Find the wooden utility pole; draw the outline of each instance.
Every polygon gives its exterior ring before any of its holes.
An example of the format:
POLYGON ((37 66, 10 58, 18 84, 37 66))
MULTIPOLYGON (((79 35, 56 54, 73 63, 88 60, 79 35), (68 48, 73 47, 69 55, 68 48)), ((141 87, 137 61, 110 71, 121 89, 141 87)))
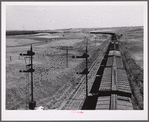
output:
MULTIPOLYGON (((88 95, 88 56, 84 57, 86 58, 86 71, 87 69, 86 76, 86 99, 88 95)), ((88 49, 87 51, 88 45, 88 40, 86 38, 86 55, 88 55, 88 49)))
POLYGON ((31 101, 29 103, 29 109, 34 110, 34 109, 36 106, 36 101, 34 101, 34 99, 33 94, 34 96, 33 91, 33 73, 35 70, 33 68, 33 55, 35 55, 35 54, 32 50, 32 44, 30 50, 27 51, 27 54, 20 54, 20 56, 26 56, 31 59, 31 63, 25 66, 30 67, 26 70, 20 70, 20 72, 27 72, 25 73, 30 72, 31 74, 31 101))
POLYGON ((59 49, 66 50, 66 68, 68 68, 68 50, 72 50, 74 48, 69 46, 66 46, 62 47, 59 49))
POLYGON ((95 47, 96 45, 96 35, 95 37, 95 47))
POLYGON ((86 68, 80 73, 77 72, 77 74, 85 74, 86 76, 86 99, 88 96, 88 72, 89 74, 88 67, 88 56, 89 58, 88 51, 88 41, 85 36, 86 48, 86 50, 84 54, 81 56, 72 56, 72 58, 85 58, 86 60, 86 68))
POLYGON ((66 68, 68 68, 68 46, 66 46, 66 68))

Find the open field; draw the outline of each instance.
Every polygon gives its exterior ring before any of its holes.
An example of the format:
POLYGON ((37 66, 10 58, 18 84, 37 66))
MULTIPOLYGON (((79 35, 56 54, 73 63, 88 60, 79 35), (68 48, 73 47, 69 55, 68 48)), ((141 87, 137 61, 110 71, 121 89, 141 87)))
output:
POLYGON ((124 36, 123 37, 121 40, 123 42, 125 42, 125 47, 131 54, 131 56, 135 61, 140 68, 143 69, 143 41, 144 43, 143 38, 143 28, 142 27, 138 28, 131 29, 131 28, 124 31, 126 32, 122 32, 124 36))
POLYGON ((132 100, 134 108, 135 109, 143 110, 143 88, 144 84, 143 77, 143 40, 144 42, 143 35, 143 28, 131 28, 124 31, 123 32, 124 36, 121 40, 121 48, 123 57, 123 61, 125 68, 127 72, 128 78, 129 79, 132 92, 132 100))
MULTIPOLYGON (((12 33, 6 37, 6 98, 6 109, 27 109, 28 107, 27 102, 29 101, 30 83, 30 75, 27 73, 20 73, 19 70, 25 70, 25 62, 24 57, 19 56, 20 53, 26 53, 26 51, 30 49, 30 44, 34 45, 33 46, 33 50, 35 54, 33 62, 35 71, 34 74, 34 97, 37 103, 37 106, 43 106, 48 109, 54 109, 58 108, 61 103, 65 98, 77 85, 82 77, 83 76, 75 73, 80 72, 85 68, 85 64, 83 59, 71 59, 72 55, 82 55, 85 51, 85 43, 84 36, 88 37, 88 38, 89 68, 93 62, 96 58, 100 50, 101 52, 102 46, 106 43, 105 39, 109 38, 109 35, 103 35, 101 34, 97 35, 89 34, 89 31, 95 30, 104 31, 118 32, 119 34, 123 33, 123 37, 120 39, 123 44, 125 43, 125 49, 129 52, 130 56, 141 69, 143 66, 143 35, 142 28, 131 27, 129 28, 121 27, 123 28, 107 28, 99 29, 101 28, 93 29, 69 29, 55 30, 59 33, 40 32, 33 34, 18 35, 16 34, 13 35, 12 33), (66 46, 73 48, 68 51, 68 69, 66 66, 66 50, 62 50, 66 46)), ((28 61, 26 58, 26 62, 28 61)))
MULTIPOLYGON (((104 40, 108 38, 108 36, 104 36, 100 35, 97 38, 97 42, 95 42, 94 36, 87 33, 56 33, 52 34, 46 33, 37 33, 39 34, 24 35, 20 35, 8 36, 6 40, 7 49, 6 54, 6 69, 7 75, 6 80, 7 92, 6 90, 7 96, 6 105, 7 109, 14 109, 25 108, 26 104, 29 100, 30 84, 30 78, 29 74, 21 73, 18 71, 25 69, 25 63, 24 58, 19 56, 20 53, 26 53, 27 49, 28 51, 31 43, 33 46, 33 50, 35 54, 33 62, 35 71, 34 74, 34 97, 37 102, 37 106, 41 105, 48 108, 53 108, 53 100, 56 104, 56 102, 60 102, 60 100, 66 94, 62 94, 67 92, 67 94, 72 90, 74 89, 82 75, 77 75, 76 72, 79 71, 81 72, 84 68, 85 64, 83 59, 72 59, 71 56, 74 55, 82 55, 85 51, 85 44, 84 37, 87 36, 90 38, 89 43, 89 52, 88 52, 90 56, 89 61, 89 67, 95 59, 97 54, 96 52, 100 51, 100 47, 106 42, 104 40), (68 68, 66 68, 66 50, 61 50, 65 46, 69 46, 73 49, 68 51, 68 68)), ((27 58, 26 61, 27 63, 27 58)))

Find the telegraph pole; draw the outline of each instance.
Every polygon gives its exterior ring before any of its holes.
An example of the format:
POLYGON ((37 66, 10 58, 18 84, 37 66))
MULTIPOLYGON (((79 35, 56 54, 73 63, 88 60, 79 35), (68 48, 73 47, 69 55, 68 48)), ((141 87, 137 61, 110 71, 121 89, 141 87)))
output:
POLYGON ((72 56, 72 58, 85 58, 86 60, 86 68, 80 73, 77 72, 77 74, 85 74, 86 76, 86 99, 88 96, 88 72, 89 74, 88 67, 88 59, 89 55, 87 54, 88 52, 88 48, 87 50, 88 45, 88 41, 85 37, 86 41, 86 49, 85 53, 81 56, 72 56))
MULTIPOLYGON (((33 102, 33 72, 31 72, 31 95, 32 97, 31 102, 33 102)), ((33 61, 33 55, 31 55, 31 69, 33 69, 33 64, 32 59, 33 61)), ((32 51, 32 44, 31 46, 31 53, 32 51)))
POLYGON ((96 36, 95 38, 95 47, 96 45, 96 36))
POLYGON ((68 50, 72 50, 74 48, 70 46, 64 46, 66 47, 62 47, 59 49, 66 50, 66 68, 68 68, 68 50))
MULTIPOLYGON (((87 69, 86 76, 86 99, 88 95, 88 57, 87 56, 85 57, 86 59, 86 71, 87 69)), ((88 40, 86 38, 86 55, 89 55, 88 54, 87 48, 88 46, 88 40)))
POLYGON ((68 68, 68 46, 66 46, 66 68, 68 68))
POLYGON ((25 73, 30 72, 31 74, 31 101, 29 103, 29 109, 34 110, 34 109, 36 106, 36 101, 34 101, 34 99, 33 94, 34 96, 33 91, 33 73, 35 70, 33 68, 33 55, 35 55, 35 54, 32 50, 32 44, 30 50, 27 51, 27 54, 20 54, 20 56, 29 56, 27 57, 31 59, 31 63, 25 66, 30 67, 26 70, 20 70, 20 72, 27 72, 25 73))

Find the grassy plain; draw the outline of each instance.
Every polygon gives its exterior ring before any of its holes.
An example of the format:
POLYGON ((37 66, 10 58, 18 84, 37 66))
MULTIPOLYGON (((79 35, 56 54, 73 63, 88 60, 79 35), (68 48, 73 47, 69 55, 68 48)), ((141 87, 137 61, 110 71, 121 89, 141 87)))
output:
POLYGON ((127 72, 128 78, 129 79, 132 93, 132 100, 134 109, 138 110, 142 110, 144 102, 143 101, 144 97, 143 92, 144 87, 143 74, 143 45, 144 41, 143 34, 143 27, 136 27, 134 28, 130 28, 123 30, 123 35, 124 35, 122 39, 121 38, 120 48, 121 46, 121 51, 123 55, 123 61, 125 68, 127 72))
POLYGON ((69 32, 54 33, 52 34, 47 32, 43 33, 32 34, 18 35, 11 35, 7 36, 6 41, 6 99, 6 109, 23 109, 28 108, 28 104, 30 93, 30 74, 26 73, 20 73, 19 70, 25 69, 25 61, 29 63, 29 60, 19 56, 20 53, 26 53, 26 51, 30 49, 30 44, 34 45, 33 46, 33 50, 35 54, 33 62, 35 71, 33 75, 34 77, 34 98, 37 103, 37 106, 43 106, 49 109, 55 109, 59 106, 61 102, 76 86, 81 79, 82 75, 77 75, 76 72, 81 72, 85 68, 85 64, 83 59, 71 59, 72 55, 82 55, 85 51, 85 43, 84 38, 86 35, 89 39, 88 53, 90 54, 89 61, 89 67, 97 56, 103 44, 107 42, 103 40, 108 39, 108 36, 98 35, 96 43, 95 42, 95 36, 90 34, 86 32, 77 32, 73 30, 72 33, 69 29, 69 32), (61 49, 66 46, 70 46, 73 49, 68 51, 68 69, 66 66, 66 50, 61 49))
MULTIPOLYGON (((97 30, 100 31, 108 31, 115 32, 119 34, 123 34, 122 38, 120 39, 123 52, 127 52, 129 59, 133 60, 133 64, 137 65, 140 69, 137 71, 141 72, 143 67, 143 34, 142 27, 121 27, 119 28, 96 28, 86 29, 64 29, 54 30, 58 33, 52 33, 48 31, 42 32, 37 32, 34 34, 26 34, 20 35, 11 33, 7 35, 6 40, 6 109, 28 109, 28 105, 30 94, 30 74, 26 73, 20 73, 19 70, 25 69, 25 59, 28 63, 28 59, 19 56, 20 53, 26 53, 26 51, 30 49, 30 44, 34 45, 33 46, 33 50, 35 54, 33 62, 35 71, 33 75, 34 77, 34 98, 37 103, 37 106, 42 106, 48 109, 57 109, 66 97, 77 85, 82 77, 83 76, 75 73, 80 72, 85 68, 85 64, 83 59, 72 59, 72 55, 82 55, 85 51, 85 45, 84 36, 88 37, 89 67, 92 66, 91 65, 98 55, 98 53, 102 48, 108 37, 107 35, 98 34, 95 42, 95 35, 89 34, 89 31, 97 30), (68 51, 68 68, 66 68, 66 50, 61 49, 66 46, 70 46, 73 49, 68 51)), ((137 82, 134 80, 129 79, 132 88, 133 94, 133 101, 136 109, 140 109, 143 104, 143 91, 141 94, 141 90, 143 89, 143 84, 135 86, 134 84, 140 84, 141 79, 143 83, 143 79, 140 75, 137 82), (136 98, 139 102, 135 102, 136 98), (135 89, 140 89, 139 91, 135 89)), ((128 74, 129 76, 129 72, 127 69, 128 74)))

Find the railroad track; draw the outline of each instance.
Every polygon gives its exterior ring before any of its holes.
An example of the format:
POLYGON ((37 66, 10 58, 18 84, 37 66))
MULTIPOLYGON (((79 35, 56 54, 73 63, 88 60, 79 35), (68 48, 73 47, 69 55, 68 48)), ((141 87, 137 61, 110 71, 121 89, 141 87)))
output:
MULTIPOLYGON (((90 71, 88 75, 89 78, 88 83, 89 90, 89 94, 87 98, 85 98, 85 78, 83 78, 77 88, 66 100, 59 109, 64 110, 115 110, 133 110, 133 106, 131 100, 131 91, 127 77, 126 72, 124 69, 118 43, 116 38, 114 37, 113 36, 109 42, 105 47, 102 52, 106 52, 103 59, 101 59, 102 54, 100 53, 98 57, 92 66, 89 70, 90 71)), ((111 35, 114 36, 116 35, 111 35)))
MULTIPOLYGON (((77 109, 81 109, 85 100, 85 75, 80 81, 76 88, 74 89, 64 101, 58 109, 59 110, 72 109, 73 110, 77 109), (78 97, 80 98, 75 101, 75 98, 79 98, 78 97), (76 105, 74 104, 79 103, 76 105)), ((94 73, 95 75, 97 71, 100 66, 100 64, 102 60, 101 56, 102 57, 104 56, 107 49, 110 43, 110 41, 111 37, 110 36, 107 40, 107 44, 106 42, 105 45, 104 45, 99 53, 98 57, 96 59, 88 70, 89 70, 89 74, 88 75, 90 83, 89 81, 88 84, 89 88, 88 86, 89 92, 91 88, 90 85, 91 87, 93 83, 95 78, 94 73)))

